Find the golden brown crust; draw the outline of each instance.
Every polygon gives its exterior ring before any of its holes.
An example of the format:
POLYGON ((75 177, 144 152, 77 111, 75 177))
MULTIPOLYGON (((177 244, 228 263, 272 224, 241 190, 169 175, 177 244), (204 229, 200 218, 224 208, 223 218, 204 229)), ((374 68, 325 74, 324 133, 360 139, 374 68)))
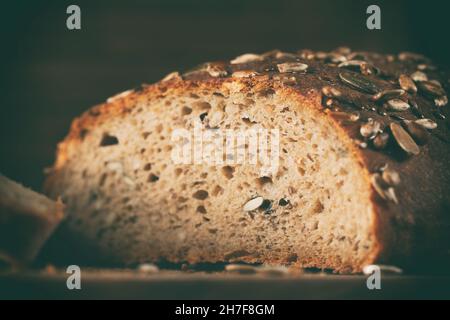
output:
MULTIPOLYGON (((388 263, 412 264, 423 263, 425 255, 430 259, 448 257, 450 246, 450 174, 447 167, 450 157, 450 141, 448 117, 448 108, 444 106, 448 89, 448 79, 445 74, 435 68, 427 58, 416 54, 404 53, 394 56, 363 52, 355 53, 341 48, 329 53, 313 52, 305 50, 292 54, 275 51, 255 56, 244 56, 229 62, 218 62, 204 64, 182 75, 175 74, 153 85, 147 85, 112 99, 107 103, 96 106, 73 121, 69 135, 58 147, 57 159, 53 169, 56 173, 64 164, 68 155, 74 150, 91 128, 109 119, 122 116, 136 106, 138 101, 149 100, 170 94, 207 89, 222 88, 226 85, 241 86, 242 91, 250 90, 269 95, 274 90, 290 99, 297 99, 304 105, 308 105, 318 113, 327 115, 361 168, 361 172, 368 185, 374 184, 371 197, 374 217, 373 232, 377 240, 377 246, 364 264, 379 262, 388 263), (415 142, 412 147, 396 136, 390 127, 392 123, 402 125, 415 142), (409 130, 408 123, 422 119, 430 119, 431 125, 438 124, 436 129, 416 129, 419 133, 409 130), (400 176, 400 184, 393 185, 382 179, 387 168, 400 176), (424 73, 431 82, 423 81, 424 73), (414 154, 417 146, 420 154, 414 154), (411 78, 417 81, 404 81, 411 78)), ((50 189, 55 174, 51 174, 46 183, 50 189)), ((339 262, 329 261, 329 265, 339 270, 339 262)), ((315 265, 317 261, 311 261, 311 266, 315 265)))

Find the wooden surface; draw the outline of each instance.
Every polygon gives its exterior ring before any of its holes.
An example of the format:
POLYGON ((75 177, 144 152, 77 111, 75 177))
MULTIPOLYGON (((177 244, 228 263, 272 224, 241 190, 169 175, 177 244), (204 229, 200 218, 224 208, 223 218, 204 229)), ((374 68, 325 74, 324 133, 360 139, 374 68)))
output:
POLYGON ((201 272, 191 273, 176 271, 163 271, 148 274, 136 271, 126 270, 91 270, 82 272, 81 281, 81 290, 67 290, 66 281, 68 275, 62 272, 31 272, 7 274, 0 275, 0 299, 9 299, 25 298, 36 299, 450 299, 450 277, 409 276, 405 275, 382 275, 381 282, 381 290, 368 290, 366 284, 366 277, 362 275, 353 276, 322 274, 307 274, 278 276, 258 275, 249 275, 222 273, 205 273, 201 272))

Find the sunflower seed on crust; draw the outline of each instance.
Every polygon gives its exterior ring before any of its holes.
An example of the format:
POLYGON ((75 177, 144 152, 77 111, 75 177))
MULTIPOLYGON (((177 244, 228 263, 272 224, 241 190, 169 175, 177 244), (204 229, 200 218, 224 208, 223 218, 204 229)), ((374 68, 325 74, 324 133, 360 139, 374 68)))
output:
POLYGON ((381 124, 379 121, 369 118, 367 123, 363 124, 360 128, 360 133, 362 137, 369 138, 369 139, 375 137, 381 129, 381 124))
POLYGON ((410 77, 407 75, 403 74, 399 76, 399 83, 401 88, 406 91, 412 93, 416 93, 417 91, 417 87, 411 77, 410 77))
POLYGON ((411 79, 416 82, 428 81, 428 77, 425 73, 420 71, 416 71, 410 75, 411 79))
POLYGON ((246 211, 252 211, 257 209, 262 205, 264 201, 263 197, 257 197, 250 200, 244 205, 243 210, 246 211))
POLYGON ((386 200, 389 200, 397 204, 398 204, 398 199, 395 192, 394 188, 389 186, 383 179, 381 175, 378 173, 376 173, 372 175, 371 179, 372 185, 380 197, 386 200))
POLYGON ((389 134, 385 133, 387 132, 384 132, 377 134, 375 138, 373 140, 373 144, 376 149, 383 149, 387 146, 389 139, 389 134))
POLYGON ((402 123, 405 128, 411 136, 416 142, 416 143, 420 145, 424 145, 428 142, 429 138, 429 134, 426 130, 425 128, 414 122, 409 120, 406 120, 402 122, 402 123))
POLYGON ((342 96, 342 92, 338 89, 334 87, 330 86, 324 86, 322 89, 322 93, 327 97, 333 98, 340 97, 342 96))
POLYGON ((424 118, 426 119, 420 119, 413 121, 417 124, 425 128, 425 129, 432 130, 437 128, 437 123, 430 119, 424 118))
POLYGON ((435 97, 434 102, 437 107, 442 107, 447 105, 448 103, 448 98, 447 96, 444 96, 436 98, 435 97))
POLYGON ((239 64, 253 62, 261 61, 264 59, 261 55, 250 53, 245 54, 241 55, 230 61, 231 64, 239 64))
POLYGON ((257 72, 252 70, 240 70, 232 73, 232 77, 239 78, 246 78, 256 76, 260 73, 257 72))
POLYGON ((387 105, 390 110, 395 111, 404 111, 409 109, 410 107, 410 105, 406 102, 400 99, 392 99, 387 101, 387 105))
POLYGON ((417 155, 421 152, 419 148, 411 136, 398 123, 392 122, 390 126, 391 131, 397 143, 400 147, 402 149, 408 154, 417 155))
POLYGON ((438 98, 446 95, 446 94, 444 90, 440 84, 432 81, 422 81, 418 83, 418 85, 419 89, 426 94, 436 98, 438 98))
POLYGON ((395 89, 393 90, 384 90, 377 93, 372 96, 371 99, 374 101, 384 101, 392 99, 401 97, 402 96, 406 93, 405 90, 401 89, 395 89))
POLYGON ((338 67, 341 68, 353 68, 355 67, 360 68, 361 64, 366 63, 365 61, 361 60, 347 60, 349 61, 344 61, 338 64, 338 67))
POLYGON ((346 84, 354 88, 367 93, 374 94, 380 91, 378 87, 375 83, 372 82, 372 80, 362 75, 354 73, 346 72, 340 72, 339 75, 340 79, 346 84))
POLYGON ((398 172, 388 167, 387 168, 383 170, 382 175, 383 180, 389 185, 391 186, 395 186, 399 185, 401 181, 398 172))
POLYGON ((182 80, 181 76, 180 76, 179 72, 175 71, 176 72, 172 72, 166 75, 161 81, 162 82, 164 82, 172 80, 182 80))
POLYGON ((277 67, 280 73, 297 72, 307 71, 308 66, 309 65, 298 62, 284 62, 286 63, 277 64, 277 67))

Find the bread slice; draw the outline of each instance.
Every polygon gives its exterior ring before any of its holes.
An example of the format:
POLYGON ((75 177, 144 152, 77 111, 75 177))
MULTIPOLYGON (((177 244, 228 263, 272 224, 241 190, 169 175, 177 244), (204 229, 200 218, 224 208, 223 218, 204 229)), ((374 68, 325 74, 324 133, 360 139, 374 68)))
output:
POLYGON ((0 261, 9 265, 21 266, 32 262, 45 242, 59 224, 63 217, 63 205, 60 201, 55 202, 42 195, 24 187, 0 174, 0 261))
POLYGON ((448 164, 450 157, 448 123, 442 119, 448 110, 433 104, 445 103, 445 89, 435 81, 423 81, 422 75, 438 80, 437 72, 416 73, 418 65, 428 63, 425 57, 405 53, 395 56, 352 52, 346 49, 339 49, 330 53, 298 52, 294 54, 275 51, 260 55, 246 54, 228 62, 207 63, 182 75, 175 72, 156 84, 125 92, 88 111, 73 122, 69 135, 58 147, 56 162, 46 182, 46 190, 53 197, 62 196, 67 205, 69 218, 61 232, 62 238, 75 240, 80 251, 115 263, 128 264, 164 260, 172 262, 240 262, 290 265, 328 269, 338 272, 360 272, 365 265, 376 263, 406 264, 424 262, 424 256, 446 256, 450 247, 449 199, 450 183, 448 164), (257 132, 263 144, 252 150, 251 132, 257 132), (262 154, 269 154, 269 160, 257 157, 262 154), (227 133, 233 137, 227 143, 227 133), (204 142, 197 142, 201 134, 204 142))

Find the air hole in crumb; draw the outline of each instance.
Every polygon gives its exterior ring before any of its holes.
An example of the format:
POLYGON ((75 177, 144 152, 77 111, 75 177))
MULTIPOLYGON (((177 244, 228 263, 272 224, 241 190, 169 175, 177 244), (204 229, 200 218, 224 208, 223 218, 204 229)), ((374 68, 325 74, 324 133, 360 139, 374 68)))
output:
POLYGON ((312 208, 312 212, 316 214, 323 212, 324 208, 324 207, 321 201, 320 200, 316 200, 316 202, 314 204, 312 208))
POLYGON ((224 176, 228 179, 232 179, 233 177, 233 173, 234 175, 235 168, 234 168, 230 166, 226 166, 222 167, 222 172, 224 176))
POLYGON ((152 164, 151 163, 147 163, 144 167, 144 170, 147 171, 151 170, 152 166, 152 164))
POLYGON ((204 214, 208 213, 207 212, 206 208, 203 206, 198 206, 196 210, 198 212, 204 214))
POLYGON ((105 133, 103 136, 101 141, 100 144, 101 147, 108 146, 117 145, 119 142, 117 138, 117 137, 110 135, 105 133))
POLYGON ((147 138, 150 134, 150 132, 143 132, 142 135, 143 139, 147 139, 147 138))
POLYGON ((283 198, 279 200, 279 205, 281 206, 285 206, 289 204, 290 202, 290 201, 284 198, 283 198))
POLYGON ((263 187, 264 185, 273 183, 272 178, 264 176, 265 177, 261 177, 256 179, 256 184, 257 182, 258 187, 263 187))
POLYGON ((157 134, 158 133, 161 133, 162 132, 164 128, 162 124, 158 124, 155 129, 156 129, 157 134))
POLYGON ((196 191, 193 195, 192 194, 193 198, 200 200, 205 200, 208 196, 209 195, 207 191, 205 190, 200 190, 196 191))
POLYGON ((182 174, 183 170, 184 169, 178 168, 177 167, 174 171, 174 172, 176 176, 180 176, 182 174))
POLYGON ((209 110, 211 109, 211 105, 208 102, 204 101, 199 101, 194 103, 193 102, 193 107, 198 110, 209 110))
POLYGON ((212 192, 212 196, 216 196, 220 194, 222 194, 224 189, 220 186, 218 185, 216 186, 215 186, 212 192))
POLYGON ((192 109, 186 106, 185 105, 182 109, 182 114, 183 116, 188 115, 192 113, 192 109))
POLYGON ((151 173, 148 178, 148 182, 149 182, 153 183, 158 181, 159 179, 160 178, 156 175, 152 173, 151 173))
POLYGON ((201 114, 200 115, 199 117, 202 122, 203 122, 206 117, 208 114, 209 113, 205 112, 201 114))
POLYGON ((205 172, 201 174, 200 177, 204 179, 207 178, 208 174, 209 173, 205 172))

